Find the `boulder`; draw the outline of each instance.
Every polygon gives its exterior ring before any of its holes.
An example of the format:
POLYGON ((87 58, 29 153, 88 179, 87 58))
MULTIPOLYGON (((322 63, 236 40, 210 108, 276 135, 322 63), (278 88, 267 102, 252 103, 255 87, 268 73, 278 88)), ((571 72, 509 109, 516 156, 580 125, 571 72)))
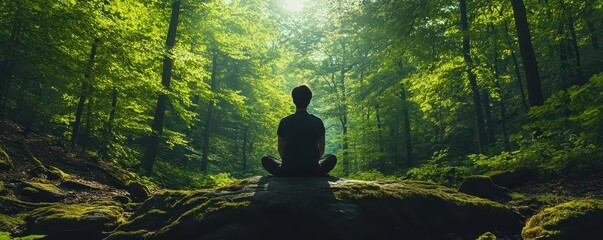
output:
POLYGON ((86 183, 73 180, 66 180, 62 182, 61 182, 59 186, 62 188, 66 189, 79 190, 99 190, 99 188, 86 183))
POLYGON ((534 175, 534 171, 528 168, 523 167, 510 171, 496 171, 485 174, 490 177, 493 182, 497 185, 507 188, 515 188, 523 185, 532 179, 534 175))
POLYGON ((127 222, 116 229, 107 239, 300 239, 411 239, 476 238, 485 232, 491 231, 501 237, 518 236, 522 226, 522 217, 512 209, 498 203, 464 194, 451 189, 428 183, 412 181, 389 182, 348 180, 332 178, 293 178, 253 177, 216 190, 180 191, 165 191, 156 194, 143 203, 127 222))
POLYGON ((507 201, 511 199, 510 195, 508 195, 512 192, 508 189, 497 185, 492 181, 490 177, 482 175, 474 175, 465 178, 462 182, 458 190, 460 192, 496 201, 507 201))
POLYGON ((135 202, 142 202, 149 198, 150 194, 149 190, 146 186, 139 182, 136 181, 132 181, 127 184, 127 190, 130 195, 131 199, 135 202))
POLYGON ((552 207, 543 210, 530 218, 523 229, 521 236, 525 239, 599 239, 601 234, 601 228, 603 221, 603 200, 597 199, 586 199, 582 200, 575 200, 552 207))
POLYGON ((14 232, 24 224, 24 218, 27 212, 28 212, 38 207, 46 206, 44 204, 24 202, 13 197, 3 196, 0 199, 0 231, 14 232))
POLYGON ((17 192, 20 196, 26 200, 34 202, 56 202, 62 200, 65 196, 63 192, 59 188, 54 185, 50 183, 37 182, 33 181, 31 182, 23 182, 18 186, 17 192))
POLYGON ((98 239, 102 239, 110 231, 114 229, 125 221, 123 217, 123 210, 117 203, 111 202, 97 202, 99 203, 77 204, 54 204, 33 210, 30 215, 25 217, 26 227, 26 233, 31 234, 41 234, 46 235, 50 239, 85 239, 89 240, 98 239))

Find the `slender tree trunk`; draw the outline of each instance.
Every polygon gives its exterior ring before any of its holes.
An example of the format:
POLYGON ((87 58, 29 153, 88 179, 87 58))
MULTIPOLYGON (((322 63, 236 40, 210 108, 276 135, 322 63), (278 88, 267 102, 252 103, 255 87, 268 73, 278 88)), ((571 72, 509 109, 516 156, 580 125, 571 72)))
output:
POLYGON ((347 69, 347 64, 345 60, 346 48, 345 42, 341 41, 342 51, 342 59, 343 59, 340 71, 340 80, 341 92, 342 100, 341 98, 342 106, 342 116, 340 117, 342 126, 343 142, 342 151, 343 149, 343 171, 346 176, 350 173, 350 162, 348 150, 349 149, 348 136, 348 129, 347 97, 346 86, 345 84, 346 74, 349 69, 347 69))
POLYGON ((598 39, 595 26, 593 22, 589 20, 587 20, 587 27, 589 31, 591 42, 591 44, 594 49, 598 49, 599 47, 598 39))
POLYGON ((99 40, 98 38, 95 38, 92 44, 90 53, 86 68, 84 75, 85 80, 82 83, 82 91, 76 108, 75 117, 75 121, 73 125, 70 144, 71 148, 75 146, 78 140, 81 123, 82 116, 85 106, 86 99, 93 90, 93 86, 90 84, 92 72, 94 65, 97 52, 97 48, 99 40))
POLYGON ((384 146, 382 129, 382 125, 381 118, 379 110, 379 104, 376 104, 375 107, 377 124, 378 132, 378 138, 380 150, 380 153, 384 154, 384 146))
POLYGON ((483 150, 487 144, 487 141, 481 104, 480 97, 480 93, 479 89, 477 85, 476 77, 472 70, 473 66, 472 59, 470 53, 470 49, 469 26, 467 16, 467 9, 466 0, 460 0, 461 22, 461 30, 463 33, 463 54, 466 65, 466 70, 468 75, 472 93, 475 118, 477 133, 478 146, 480 151, 484 151, 483 150))
POLYGON ((8 52, 10 57, 3 62, 0 66, 0 119, 5 119, 7 101, 10 87, 10 82, 13 70, 15 63, 17 50, 19 43, 19 36, 21 32, 20 29, 19 23, 17 20, 17 16, 21 13, 18 8, 14 15, 10 38, 11 45, 8 52))
MULTIPOLYGON (((568 63, 567 58, 568 60, 567 45, 565 39, 561 39, 558 44, 559 60, 559 74, 560 80, 562 84, 562 89, 566 89, 571 86, 568 80, 568 63)), ((561 23, 558 30, 558 34, 562 35, 563 33, 563 26, 561 23)))
POLYGON ((528 98, 531 106, 540 106, 544 104, 544 97, 542 91, 538 66, 531 40, 529 27, 527 19, 525 6, 523 0, 510 0, 512 5, 519 43, 520 51, 524 67, 524 69, 528 91, 528 98))
POLYGON ((411 133, 410 119, 408 102, 407 97, 406 90, 403 85, 401 89, 400 95, 402 102, 402 113, 404 121, 405 136, 406 152, 406 162, 407 166, 412 166, 413 162, 413 151, 411 133))
MULTIPOLYGON (((152 129, 148 144, 145 149, 143 157, 141 160, 141 164, 144 170, 148 173, 150 173, 158 153, 160 140, 163 132, 163 125, 168 97, 165 93, 161 93, 160 92, 155 110, 154 119, 151 127, 152 129)), ((178 21, 180 10, 180 1, 177 0, 173 2, 171 12, 171 17, 166 40, 166 53, 163 60, 162 85, 165 90, 169 91, 170 89, 171 74, 173 65, 173 60, 170 55, 171 50, 175 45, 178 21)))
POLYGON ((248 135, 248 126, 246 126, 243 133, 243 137, 242 156, 242 161, 243 159, 242 166, 242 170, 243 172, 247 171, 247 153, 248 135))
POLYGON ((105 142, 101 147, 102 151, 101 152, 102 159, 106 159, 108 156, 110 142, 111 144, 113 140, 113 132, 112 130, 116 113, 118 96, 118 92, 116 88, 117 87, 113 87, 112 93, 112 97, 111 108, 104 132, 105 132, 104 140, 105 142))
POLYGON ((490 105, 490 99, 488 91, 484 90, 482 93, 484 105, 485 114, 486 118, 486 123, 488 143, 491 144, 496 142, 496 139, 494 126, 492 116, 492 111, 490 105))
POLYGON ((508 23, 504 22, 505 33, 505 39, 509 48, 511 49, 511 58, 513 62, 514 67, 514 71, 517 85, 520 92, 520 96, 523 109, 527 111, 529 108, 526 100, 523 83, 520 72, 520 69, 516 53, 513 49, 514 44, 513 44, 510 36, 508 27, 508 23))
POLYGON ((91 138, 92 118, 92 113, 93 109, 92 107, 93 103, 93 99, 91 96, 92 92, 88 92, 88 96, 90 96, 87 100, 88 102, 86 108, 86 115, 85 132, 84 136, 86 137, 82 143, 82 152, 85 152, 86 150, 87 145, 91 138))
POLYGON ((580 86, 581 85, 585 84, 586 82, 582 77, 581 63, 581 59, 577 38, 576 32, 574 24, 574 20, 572 16, 569 16, 569 27, 571 38, 571 42, 574 52, 576 59, 576 66, 577 82, 580 86))
MULTIPOLYGON (((209 143, 211 130, 214 107, 215 103, 213 99, 208 102, 208 104, 206 117, 205 122, 204 135, 203 142, 202 157, 200 170, 205 173, 207 173, 209 149, 209 143)), ((217 84, 218 64, 217 57, 218 54, 217 51, 212 54, 212 70, 210 82, 210 91, 216 91, 217 84)))

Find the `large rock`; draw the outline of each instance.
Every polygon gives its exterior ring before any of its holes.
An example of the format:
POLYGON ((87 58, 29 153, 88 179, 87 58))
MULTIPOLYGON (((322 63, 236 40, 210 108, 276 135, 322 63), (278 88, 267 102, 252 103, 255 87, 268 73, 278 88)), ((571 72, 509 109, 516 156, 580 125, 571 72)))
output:
POLYGON ((253 177, 217 190, 189 191, 166 191, 149 198, 131 217, 127 223, 119 227, 106 239, 381 239, 436 239, 462 237, 475 239, 488 230, 502 237, 520 235, 522 217, 512 209, 491 201, 463 194, 451 189, 427 183, 410 181, 398 182, 373 182, 323 178, 293 178, 253 177))
POLYGON ((62 200, 65 196, 63 192, 59 188, 54 185, 50 183, 37 182, 33 181, 31 182, 24 182, 19 185, 18 190, 19 195, 25 200, 36 202, 56 202, 62 200))
POLYGON ((150 192, 148 188, 146 186, 139 182, 135 181, 132 181, 127 184, 127 190, 130 195, 131 199, 135 202, 142 202, 146 200, 150 196, 150 192))
POLYGON ((82 204, 55 204, 33 210, 30 215, 25 218, 26 226, 26 232, 30 234, 41 234, 46 235, 50 239, 84 239, 88 240, 97 239, 101 239, 109 232, 125 221, 123 217, 123 210, 117 203, 107 202, 98 202, 100 203, 82 204))
POLYGON ((522 237, 525 239, 600 239, 603 225, 603 200, 585 199, 587 200, 576 200, 565 203, 549 208, 547 208, 533 216, 528 221, 522 231, 522 237))
POLYGON ((511 191, 509 189, 496 185, 489 176, 479 175, 474 175, 465 178, 462 182, 458 190, 460 192, 496 201, 507 201, 511 199, 510 195, 511 191))
POLYGON ((490 177, 493 182, 497 185, 507 188, 515 188, 523 185, 532 179, 535 175, 534 171, 526 167, 522 167, 511 171, 496 171, 485 174, 490 177))

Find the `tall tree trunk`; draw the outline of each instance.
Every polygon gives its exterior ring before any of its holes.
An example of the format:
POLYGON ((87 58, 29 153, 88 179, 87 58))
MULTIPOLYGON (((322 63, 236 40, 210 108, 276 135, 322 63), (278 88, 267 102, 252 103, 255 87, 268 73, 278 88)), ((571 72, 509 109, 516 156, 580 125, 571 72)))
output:
POLYGON ((406 90, 403 85, 401 89, 400 95, 402 102, 402 113, 404 121, 405 136, 406 152, 406 162, 407 166, 412 166, 413 162, 413 152, 412 143, 411 132, 410 119, 408 102, 407 97, 406 90))
POLYGON ((482 92, 484 107, 486 119, 486 123, 488 143, 491 144, 496 142, 496 137, 495 132, 492 115, 492 111, 490 105, 490 101, 489 92, 485 90, 482 92))
POLYGON ((510 0, 512 5, 519 43, 520 51, 524 67, 528 92, 528 98, 531 106, 540 106, 544 104, 544 98, 542 90, 538 66, 531 40, 529 27, 527 19, 525 6, 523 0, 510 0))
POLYGON ((109 117, 105 126, 104 133, 104 144, 102 144, 101 149, 101 157, 104 159, 108 158, 109 146, 113 139, 113 132, 112 130, 116 113, 118 96, 118 92, 116 88, 117 87, 113 87, 112 94, 111 111, 110 109, 109 117))
POLYGON ((581 85, 585 84, 586 82, 582 77, 581 63, 581 59, 577 38, 576 32, 574 24, 574 20, 572 16, 569 16, 569 27, 571 38, 571 42, 574 52, 576 59, 576 68, 577 82, 580 86, 581 85))
POLYGON ((88 95, 89 96, 87 100, 88 102, 86 108, 86 116, 85 131, 84 135, 85 139, 82 143, 82 151, 85 152, 89 142, 91 138, 92 118, 92 111, 93 99, 91 96, 92 92, 89 92, 88 95))
MULTIPOLYGON (((151 173, 159 148, 159 144, 163 131, 163 125, 168 97, 164 92, 159 94, 152 125, 152 132, 149 138, 149 142, 145 149, 143 157, 141 160, 141 164, 143 168, 147 173, 151 173)), ((162 84, 163 88, 168 91, 170 90, 171 75, 173 64, 173 60, 170 52, 175 45, 178 21, 180 10, 180 1, 177 0, 173 2, 171 9, 171 17, 166 40, 166 52, 163 61, 162 84)))
POLYGON ((242 161, 243 159, 242 166, 242 170, 243 172, 247 171, 247 153, 248 135, 248 131, 249 127, 247 126, 246 126, 243 133, 243 137, 242 152, 242 161))
POLYGON ((473 64, 472 59, 470 53, 470 49, 469 26, 467 16, 467 9, 466 0, 460 0, 461 24, 461 30, 463 34, 463 54, 466 65, 466 69, 468 76, 471 88, 473 98, 473 102, 475 118, 477 133, 477 137, 479 150, 482 151, 487 144, 487 141, 481 104, 480 99, 480 93, 479 89, 477 85, 476 76, 473 72, 473 64))
POLYGON ((17 9, 13 17, 13 21, 10 38, 11 45, 8 51, 10 57, 4 60, 0 67, 0 120, 5 118, 8 95, 10 86, 10 82, 15 62, 17 50, 19 44, 20 28, 18 20, 17 22, 17 17, 20 13, 20 9, 17 9))
POLYGON ((384 154, 384 146, 382 129, 382 125, 380 113, 379 108, 379 104, 376 104, 375 107, 377 124, 378 132, 378 139, 379 143, 380 153, 384 154))
POLYGON ((595 26, 593 22, 591 20, 587 20, 587 27, 589 31, 591 42, 591 44, 594 49, 598 49, 599 47, 598 39, 595 26))
POLYGON ((78 140, 80 127, 81 127, 81 120, 83 112, 85 105, 86 99, 93 90, 93 86, 90 84, 91 80, 92 72, 94 65, 97 52, 97 48, 99 40, 98 38, 95 38, 92 44, 90 53, 86 68, 84 75, 85 80, 82 83, 82 91, 76 108, 75 117, 75 121, 72 128, 70 146, 73 147, 75 146, 78 140))
MULTIPOLYGON (((557 48, 558 46, 559 60, 559 77, 562 84, 562 89, 566 89, 571 86, 568 80, 568 62, 567 43, 565 39, 565 37, 563 37, 559 42, 557 48)), ((563 24, 560 24, 558 30, 558 34, 563 35, 563 24)))
POLYGON ((347 122, 348 124, 347 101, 347 95, 345 82, 346 78, 346 74, 349 70, 345 58, 346 50, 346 46, 344 41, 341 42, 342 50, 342 62, 340 70, 340 82, 341 90, 342 114, 340 118, 340 121, 342 125, 343 143, 342 149, 343 151, 343 171, 346 176, 350 173, 350 162, 348 150, 349 149, 348 136, 348 127, 347 122))
MULTIPOLYGON (((203 143, 202 156, 200 170, 205 173, 207 173, 209 149, 209 144, 212 122, 213 112, 215 104, 214 100, 212 98, 208 103, 207 112, 205 122, 204 134, 203 143)), ((217 51, 212 54, 212 70, 210 82, 210 91, 216 91, 217 82, 218 66, 217 55, 218 55, 217 51)))
POLYGON ((511 50, 511 58, 513 62, 514 67, 514 71, 517 85, 520 92, 520 97, 523 109, 527 111, 529 108, 526 100, 523 83, 521 76, 520 71, 519 65, 515 50, 513 50, 514 43, 513 45, 509 32, 508 23, 506 22, 504 23, 505 33, 505 39, 508 46, 511 50))

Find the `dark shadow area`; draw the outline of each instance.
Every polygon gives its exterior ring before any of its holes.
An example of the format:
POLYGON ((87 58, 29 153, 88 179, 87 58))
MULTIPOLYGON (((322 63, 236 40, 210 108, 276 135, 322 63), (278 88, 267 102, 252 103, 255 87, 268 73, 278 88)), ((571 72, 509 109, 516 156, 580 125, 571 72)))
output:
POLYGON ((259 179, 251 197, 249 206, 239 210, 236 219, 205 235, 202 239, 339 239, 346 239, 342 227, 334 227, 342 224, 337 222, 340 217, 332 217, 336 214, 342 214, 344 211, 338 211, 336 198, 329 182, 335 182, 339 178, 331 177, 280 177, 266 176, 259 179))

